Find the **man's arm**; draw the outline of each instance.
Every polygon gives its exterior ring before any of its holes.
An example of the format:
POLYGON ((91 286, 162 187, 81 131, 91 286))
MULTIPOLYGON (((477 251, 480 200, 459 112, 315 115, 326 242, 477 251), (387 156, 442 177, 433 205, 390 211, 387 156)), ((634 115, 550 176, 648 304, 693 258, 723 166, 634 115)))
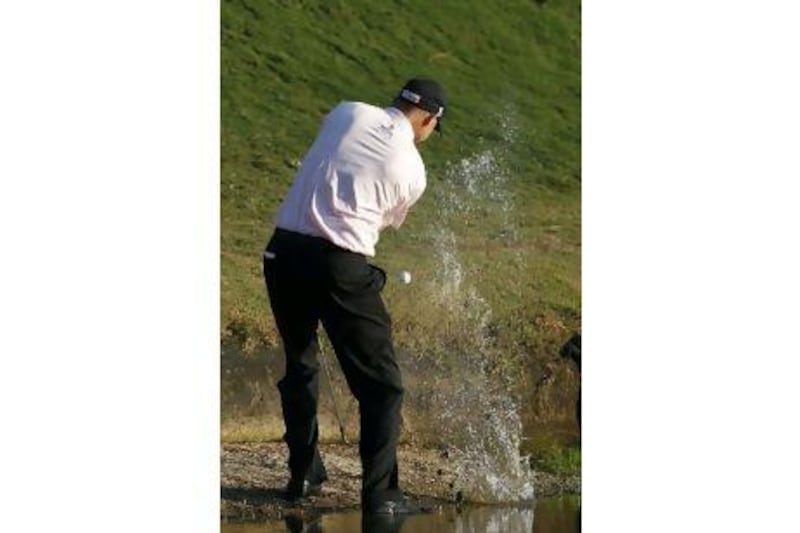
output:
POLYGON ((396 195, 394 207, 388 212, 386 217, 387 223, 395 229, 399 229, 406 217, 410 209, 421 197, 426 187, 426 173, 424 165, 419 157, 410 161, 406 160, 404 165, 397 162, 389 167, 390 172, 394 171, 399 175, 396 179, 396 195))

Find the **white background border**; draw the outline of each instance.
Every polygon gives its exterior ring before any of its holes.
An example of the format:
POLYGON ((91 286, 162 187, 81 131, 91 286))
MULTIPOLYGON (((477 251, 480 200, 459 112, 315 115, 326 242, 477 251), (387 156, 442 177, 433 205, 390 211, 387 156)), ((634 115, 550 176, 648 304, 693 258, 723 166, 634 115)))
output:
POLYGON ((4 3, 0 11, 0 130, 0 230, 2 247, 0 408, 3 432, 0 460, 4 531, 219 531, 219 3, 191 1, 4 3))

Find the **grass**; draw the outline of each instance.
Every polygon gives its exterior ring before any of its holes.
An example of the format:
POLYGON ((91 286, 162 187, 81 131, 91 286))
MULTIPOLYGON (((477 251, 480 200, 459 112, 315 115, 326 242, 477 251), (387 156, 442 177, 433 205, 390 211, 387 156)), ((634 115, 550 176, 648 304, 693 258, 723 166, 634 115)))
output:
POLYGON ((580 447, 564 447, 553 445, 553 446, 542 450, 532 456, 532 462, 535 469, 541 471, 549 472, 557 474, 580 474, 581 470, 581 451, 580 447))
POLYGON ((565 442, 550 435, 538 435, 537 437, 528 441, 523 450, 531 456, 531 463, 535 470, 563 475, 581 474, 581 447, 579 441, 565 442))
POLYGON ((237 417, 236 419, 228 420, 224 420, 221 426, 220 438, 222 442, 232 443, 233 442, 254 442, 277 441, 282 439, 284 431, 284 427, 282 421, 273 420, 265 421, 263 417, 237 417))
POLYGON ((470 328, 434 303, 441 290, 442 273, 441 236, 449 236, 464 274, 462 288, 474 288, 491 311, 486 330, 501 367, 523 376, 538 367, 534 362, 557 357, 558 347, 581 325, 580 51, 580 1, 551 2, 509 1, 501 3, 450 0, 434 3, 418 0, 375 2, 359 0, 325 2, 228 0, 222 1, 221 112, 221 337, 250 351, 279 344, 261 277, 260 253, 272 232, 274 215, 324 114, 341 100, 358 100, 385 106, 406 79, 414 75, 433 76, 448 89, 451 104, 444 122, 445 133, 420 147, 428 170, 428 188, 400 231, 383 232, 375 261, 391 273, 407 268, 415 278, 409 287, 388 283, 384 296, 395 321, 397 346, 414 356, 446 356, 452 343, 468 331, 448 329, 448 324, 470 328), (476 176, 464 171, 464 163, 475 162, 482 156, 492 159, 491 172, 476 176))

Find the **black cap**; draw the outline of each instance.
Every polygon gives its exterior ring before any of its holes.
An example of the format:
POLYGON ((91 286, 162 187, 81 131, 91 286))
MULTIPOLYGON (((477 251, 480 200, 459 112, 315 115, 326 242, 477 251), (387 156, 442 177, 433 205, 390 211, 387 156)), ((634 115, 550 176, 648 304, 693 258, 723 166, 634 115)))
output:
POLYGON ((447 104, 447 99, 443 88, 436 82, 430 79, 415 78, 406 82, 398 97, 411 103, 424 110, 437 115, 438 121, 435 129, 441 132, 441 123, 447 104))

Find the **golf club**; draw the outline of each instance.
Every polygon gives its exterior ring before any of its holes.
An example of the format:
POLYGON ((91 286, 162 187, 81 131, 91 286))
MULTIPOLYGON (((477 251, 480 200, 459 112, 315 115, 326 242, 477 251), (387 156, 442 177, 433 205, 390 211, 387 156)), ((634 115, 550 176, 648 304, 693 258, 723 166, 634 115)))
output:
POLYGON ((342 443, 348 444, 345 433, 344 427, 334 392, 330 372, 328 368, 326 352, 321 338, 320 337, 319 347, 320 357, 322 364, 324 374, 325 374, 328 387, 333 406, 334 413, 336 417, 339 427, 342 443))

